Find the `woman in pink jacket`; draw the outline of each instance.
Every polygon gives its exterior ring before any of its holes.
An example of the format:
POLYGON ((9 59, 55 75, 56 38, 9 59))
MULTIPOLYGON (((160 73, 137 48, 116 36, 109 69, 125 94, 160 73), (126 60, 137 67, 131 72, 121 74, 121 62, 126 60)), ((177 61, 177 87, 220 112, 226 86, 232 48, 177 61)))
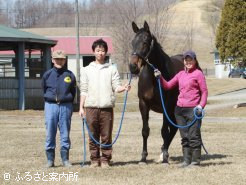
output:
MULTIPOLYGON (((194 107, 198 110, 202 110, 205 106, 207 102, 208 91, 205 78, 197 60, 196 55, 194 51, 187 51, 183 54, 184 62, 184 69, 174 76, 171 80, 167 82, 161 75, 160 71, 156 69, 154 72, 155 76, 160 79, 161 84, 164 89, 168 90, 178 86, 179 90, 179 94, 176 108, 175 109, 175 116, 177 124, 184 126, 190 123, 194 118, 194 107)), ((202 140, 201 139, 201 133, 199 124, 201 124, 201 120, 197 120, 193 125, 187 128, 180 128, 181 141, 184 160, 180 167, 195 166, 200 165, 202 140)))

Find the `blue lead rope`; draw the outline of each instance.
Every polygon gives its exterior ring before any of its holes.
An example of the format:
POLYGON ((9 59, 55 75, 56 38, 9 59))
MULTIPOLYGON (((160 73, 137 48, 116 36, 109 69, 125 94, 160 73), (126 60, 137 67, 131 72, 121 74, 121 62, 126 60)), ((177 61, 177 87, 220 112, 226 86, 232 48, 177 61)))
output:
MULTIPOLYGON (((164 102, 164 99, 162 95, 162 90, 160 82, 160 80, 158 77, 158 81, 160 94, 163 110, 164 113, 163 114, 165 115, 169 122, 170 123, 174 126, 178 128, 186 128, 192 126, 196 121, 200 119, 200 120, 204 117, 204 113, 205 114, 203 109, 195 108, 193 109, 194 117, 193 121, 192 121, 188 124, 184 126, 175 124, 170 118, 167 113, 166 110, 164 102), (201 116, 197 115, 197 113, 198 109, 201 113, 201 116)), ((206 154, 208 154, 208 153, 203 143, 202 138, 201 140, 201 144, 206 154)), ((198 124, 198 127, 200 127, 202 126, 198 124)))
MULTIPOLYGON (((86 128, 88 132, 89 136, 93 141, 95 144, 100 145, 100 147, 104 148, 108 148, 115 144, 118 138, 122 127, 124 116, 125 111, 126 107, 126 103, 128 95, 128 91, 126 91, 125 94, 124 99, 124 103, 123 107, 122 114, 119 127, 115 138, 111 144, 103 144, 96 140, 93 136, 89 129, 89 127, 86 121, 86 118, 83 118, 82 124, 83 122, 82 131, 84 133, 82 133, 84 141, 84 157, 83 161, 81 165, 83 167, 86 160, 86 145, 85 132, 84 125, 86 125, 86 128)), ((132 77, 131 73, 130 76, 128 84, 130 85, 132 77)))
POLYGON ((84 156, 83 160, 81 164, 81 167, 83 167, 85 163, 86 159, 86 145, 85 132, 84 124, 84 120, 83 118, 82 125, 82 134, 83 132, 82 136, 83 134, 84 148, 84 156))
MULTIPOLYGON (((178 128, 186 128, 191 126, 198 120, 203 118, 204 116, 204 111, 203 109, 195 108, 194 107, 193 114, 194 112, 194 117, 193 121, 192 121, 188 124, 184 126, 175 124, 170 118, 167 113, 165 106, 162 90, 161 84, 160 82, 160 78, 158 78, 157 81, 158 81, 160 96, 164 114, 170 123, 174 126, 178 128), (197 112, 200 111, 201 113, 201 115, 198 115, 197 112)), ((157 69, 156 67, 147 60, 146 59, 147 64, 154 70, 157 69)))
POLYGON ((191 126, 198 120, 203 118, 204 116, 204 111, 203 109, 195 108, 193 110, 194 115, 194 119, 191 122, 184 126, 182 125, 178 125, 173 122, 168 115, 166 110, 163 96, 162 92, 161 83, 160 85, 160 80, 158 77, 158 82, 160 94, 163 110, 166 117, 170 123, 174 126, 178 128, 186 128, 191 126), (199 111, 201 112, 201 115, 200 116, 196 113, 199 111))

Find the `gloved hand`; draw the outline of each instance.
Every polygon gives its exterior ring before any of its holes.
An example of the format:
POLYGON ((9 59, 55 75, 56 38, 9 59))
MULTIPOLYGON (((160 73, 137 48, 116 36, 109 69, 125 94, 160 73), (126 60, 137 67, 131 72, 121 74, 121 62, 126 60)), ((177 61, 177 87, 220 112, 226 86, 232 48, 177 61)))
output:
POLYGON ((154 75, 156 78, 160 78, 161 76, 161 72, 157 69, 154 70, 154 75))
POLYGON ((197 115, 201 115, 203 109, 201 105, 197 105, 194 109, 195 110, 197 115))

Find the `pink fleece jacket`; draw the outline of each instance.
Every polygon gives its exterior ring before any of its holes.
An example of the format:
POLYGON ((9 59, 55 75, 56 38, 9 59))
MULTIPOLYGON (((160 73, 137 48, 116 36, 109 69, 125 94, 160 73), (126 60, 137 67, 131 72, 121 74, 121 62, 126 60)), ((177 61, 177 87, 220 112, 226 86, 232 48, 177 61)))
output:
POLYGON ((205 78, 201 70, 195 69, 191 69, 193 70, 185 71, 186 70, 181 71, 177 74, 169 81, 168 82, 162 77, 160 78, 162 87, 167 90, 171 89, 178 85, 179 89, 179 94, 177 104, 180 107, 194 107, 198 105, 200 105, 204 108, 207 102, 208 92, 208 91, 205 78))

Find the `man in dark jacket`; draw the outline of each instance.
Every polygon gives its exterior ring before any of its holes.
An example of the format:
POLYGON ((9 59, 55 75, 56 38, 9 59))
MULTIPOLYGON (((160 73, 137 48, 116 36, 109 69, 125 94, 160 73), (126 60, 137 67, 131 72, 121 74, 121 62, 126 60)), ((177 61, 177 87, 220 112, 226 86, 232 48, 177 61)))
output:
POLYGON ((45 102, 44 108, 45 112, 46 138, 45 147, 47 159, 48 160, 47 167, 53 167, 55 158, 56 139, 57 127, 60 131, 60 151, 62 162, 65 167, 69 167, 72 166, 69 160, 70 139, 69 135, 71 126, 71 119, 73 111, 73 102, 76 92, 76 80, 74 75, 71 71, 67 70, 65 66, 66 60, 66 55, 64 51, 60 50, 57 50, 52 53, 52 61, 54 65, 53 68, 45 72, 42 78, 43 95, 45 102))

